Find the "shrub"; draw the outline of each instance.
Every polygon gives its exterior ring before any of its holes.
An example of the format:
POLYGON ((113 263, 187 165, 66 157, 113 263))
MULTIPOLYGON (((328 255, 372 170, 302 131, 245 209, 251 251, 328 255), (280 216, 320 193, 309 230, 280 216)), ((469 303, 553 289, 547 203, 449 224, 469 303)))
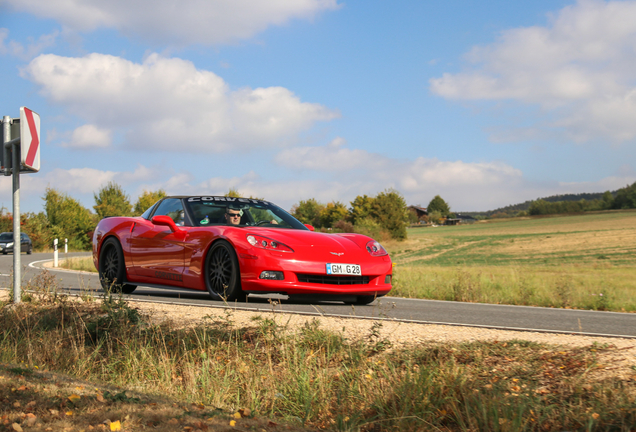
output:
POLYGON ((359 220, 355 226, 355 232, 361 234, 366 235, 376 240, 381 241, 386 241, 391 237, 389 233, 383 229, 381 225, 374 219, 370 217, 368 217, 359 220))

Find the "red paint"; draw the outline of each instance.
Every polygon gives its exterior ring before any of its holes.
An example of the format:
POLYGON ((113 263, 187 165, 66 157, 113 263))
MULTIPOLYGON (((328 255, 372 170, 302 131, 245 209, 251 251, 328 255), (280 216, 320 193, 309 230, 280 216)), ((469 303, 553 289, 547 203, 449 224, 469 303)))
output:
POLYGON ((34 119, 33 112, 27 108, 24 108, 25 116, 26 116, 32 140, 29 149, 25 162, 26 166, 32 166, 34 162, 38 150, 39 144, 39 139, 34 119))

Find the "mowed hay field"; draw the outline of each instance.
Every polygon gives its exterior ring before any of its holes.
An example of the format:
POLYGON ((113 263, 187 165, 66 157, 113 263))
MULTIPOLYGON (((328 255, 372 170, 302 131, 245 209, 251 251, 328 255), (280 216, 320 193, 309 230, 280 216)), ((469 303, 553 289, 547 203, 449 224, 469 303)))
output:
POLYGON ((636 312, 636 211, 615 211, 579 215, 512 219, 480 222, 470 225, 409 229, 407 241, 386 245, 394 262, 394 289, 390 295, 416 298, 574 308, 636 312))

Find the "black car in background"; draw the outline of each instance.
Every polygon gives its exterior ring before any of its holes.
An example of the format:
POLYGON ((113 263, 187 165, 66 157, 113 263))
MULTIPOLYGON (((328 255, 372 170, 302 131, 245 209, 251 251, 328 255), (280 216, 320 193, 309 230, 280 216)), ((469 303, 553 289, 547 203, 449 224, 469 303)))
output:
MULTIPOLYGON (((13 234, 12 232, 5 232, 0 234, 0 251, 5 255, 10 252, 12 253, 14 249, 13 234)), ((21 233, 21 252, 25 252, 28 254, 32 254, 32 242, 26 233, 21 233)))

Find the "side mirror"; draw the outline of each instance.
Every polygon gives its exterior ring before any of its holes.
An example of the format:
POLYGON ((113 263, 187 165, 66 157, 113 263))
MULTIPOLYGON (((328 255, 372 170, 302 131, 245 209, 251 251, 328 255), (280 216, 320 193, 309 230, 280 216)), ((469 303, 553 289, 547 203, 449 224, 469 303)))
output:
POLYGON ((180 230, 174 222, 169 216, 162 215, 158 215, 153 217, 152 216, 151 222, 156 225, 161 225, 170 227, 173 232, 177 232, 180 231, 180 230))
POLYGON ((315 228, 311 225, 307 224, 304 224, 309 230, 313 232, 314 230, 315 232, 315 228))

